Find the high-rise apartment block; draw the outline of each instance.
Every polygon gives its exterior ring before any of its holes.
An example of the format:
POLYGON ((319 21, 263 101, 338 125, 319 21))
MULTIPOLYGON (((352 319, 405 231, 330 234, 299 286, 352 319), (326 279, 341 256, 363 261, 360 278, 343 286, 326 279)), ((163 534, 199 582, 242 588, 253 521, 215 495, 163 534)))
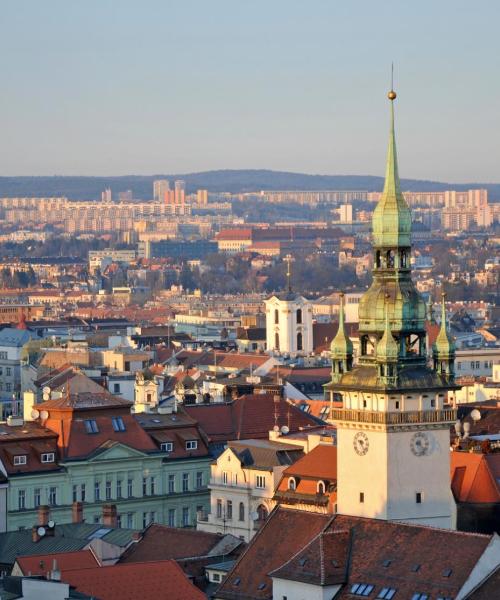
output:
POLYGON ((353 217, 353 209, 351 204, 342 204, 340 207, 339 211, 340 215, 340 222, 343 223, 352 223, 353 217))
POLYGON ((201 189, 197 190, 197 204, 200 205, 207 205, 208 203, 208 190, 204 189, 201 189))
POLYGON ((110 188, 107 188, 102 192, 101 197, 102 202, 108 204, 112 202, 112 192, 110 188))
POLYGON ((164 179, 160 180, 155 180, 153 183, 153 196, 155 201, 160 202, 165 202, 167 193, 170 189, 169 181, 164 179))

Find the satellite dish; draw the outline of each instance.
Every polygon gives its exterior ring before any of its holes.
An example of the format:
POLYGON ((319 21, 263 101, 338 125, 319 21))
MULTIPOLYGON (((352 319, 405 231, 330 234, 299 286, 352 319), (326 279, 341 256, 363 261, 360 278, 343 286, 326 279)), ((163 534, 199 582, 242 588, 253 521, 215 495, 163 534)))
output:
POLYGON ((47 419, 49 415, 48 411, 44 410, 40 412, 40 417, 42 420, 46 420, 47 419))
POLYGON ((51 388, 48 386, 44 386, 42 389, 42 393, 45 394, 49 394, 50 396, 51 388))
POLYGON ((36 419, 40 416, 40 412, 36 409, 32 409, 31 413, 31 417, 32 419, 36 419))
POLYGON ((46 535, 46 531, 45 527, 41 526, 40 525, 37 529, 37 532, 38 536, 42 537, 46 535))
POLYGON ((288 426, 284 425, 281 428, 281 432, 283 435, 287 435, 288 434, 290 430, 288 426))
POLYGON ((254 511, 250 513, 250 518, 254 521, 258 520, 259 517, 258 512, 254 511))
POLYGON ((55 526, 55 522, 53 520, 49 520, 47 524, 48 526, 48 528, 53 529, 55 526))
POLYGON ((44 401, 46 401, 50 400, 50 394, 44 393, 42 397, 44 401))
POLYGON ((279 432, 280 430, 280 429, 278 425, 276 425, 273 427, 273 431, 275 432, 279 432))
POLYGON ((480 420, 481 418, 481 414, 479 410, 477 409, 473 409, 470 414, 470 416, 472 419, 472 420, 476 422, 480 420))

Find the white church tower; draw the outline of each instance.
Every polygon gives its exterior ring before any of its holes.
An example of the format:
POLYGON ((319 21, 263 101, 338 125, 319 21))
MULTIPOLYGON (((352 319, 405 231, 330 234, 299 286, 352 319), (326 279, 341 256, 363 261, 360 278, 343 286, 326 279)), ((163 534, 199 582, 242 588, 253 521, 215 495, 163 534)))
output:
POLYGON ((331 410, 331 419, 337 426, 337 512, 342 514, 404 522, 454 529, 456 525, 456 509, 450 486, 450 425, 456 421, 456 410, 445 405, 448 391, 457 389, 454 379, 454 346, 447 329, 445 312, 441 325, 441 330, 433 349, 433 365, 428 367, 425 323, 426 305, 411 280, 410 260, 411 250, 411 213, 400 190, 394 131, 394 101, 396 94, 391 89, 391 126, 384 191, 374 212, 372 225, 374 254, 373 283, 359 303, 359 360, 355 367, 352 362, 352 345, 345 332, 341 315, 338 334, 332 343, 332 382, 327 386, 333 399, 334 394, 342 397, 343 408, 331 410))
POLYGON ((292 291, 291 284, 291 273, 290 269, 291 255, 284 257, 288 264, 287 277, 288 283, 286 292, 274 295, 265 301, 266 321, 266 335, 267 349, 268 353, 289 354, 293 356, 307 355, 313 353, 313 338, 312 307, 310 302, 302 296, 292 291))

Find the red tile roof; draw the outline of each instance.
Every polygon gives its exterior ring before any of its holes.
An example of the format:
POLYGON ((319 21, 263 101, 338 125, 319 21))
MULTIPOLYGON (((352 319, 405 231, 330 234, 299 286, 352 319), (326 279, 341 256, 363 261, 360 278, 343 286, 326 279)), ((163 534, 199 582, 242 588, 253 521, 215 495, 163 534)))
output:
POLYGON ((500 453, 484 454, 456 451, 451 453, 451 486, 456 501, 467 503, 500 503, 500 453))
POLYGON ((283 476, 289 477, 292 476, 313 478, 319 480, 327 480, 334 481, 337 477, 337 447, 330 444, 320 444, 309 452, 302 458, 289 467, 284 471, 283 476))
MULTIPOLYGON (((154 560, 181 559, 205 556, 224 539, 218 534, 188 529, 172 528, 157 524, 151 524, 143 533, 141 540, 130 547, 120 559, 120 563, 134 563, 154 560)), ((227 548, 228 553, 233 548, 227 548)))
POLYGON ((30 574, 33 576, 38 575, 45 576, 53 567, 53 561, 56 560, 58 569, 63 573, 68 570, 91 568, 99 567, 100 564, 93 552, 90 549, 72 552, 65 552, 24 556, 20 556, 15 560, 24 575, 30 574))
POLYGON ((79 592, 94 596, 100 600, 206 600, 206 596, 190 582, 180 567, 172 560, 164 560, 160 561, 118 565, 64 571, 62 580, 76 588, 79 592))
POLYGON ((278 426, 288 426, 291 432, 318 426, 317 421, 281 397, 277 403, 274 402, 274 395, 266 394, 246 394, 229 403, 223 403, 188 405, 184 405, 184 411, 198 422, 210 441, 223 441, 252 438, 267 438, 277 421, 278 426))

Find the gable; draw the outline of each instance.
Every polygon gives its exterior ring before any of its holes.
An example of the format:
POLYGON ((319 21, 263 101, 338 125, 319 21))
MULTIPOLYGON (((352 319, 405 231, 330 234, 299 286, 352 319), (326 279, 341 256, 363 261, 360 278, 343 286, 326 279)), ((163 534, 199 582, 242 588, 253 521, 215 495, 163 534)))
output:
POLYGON ((137 450, 119 442, 106 442, 94 451, 93 456, 89 457, 89 462, 96 462, 112 460, 123 460, 131 458, 141 458, 149 455, 144 452, 137 450))

